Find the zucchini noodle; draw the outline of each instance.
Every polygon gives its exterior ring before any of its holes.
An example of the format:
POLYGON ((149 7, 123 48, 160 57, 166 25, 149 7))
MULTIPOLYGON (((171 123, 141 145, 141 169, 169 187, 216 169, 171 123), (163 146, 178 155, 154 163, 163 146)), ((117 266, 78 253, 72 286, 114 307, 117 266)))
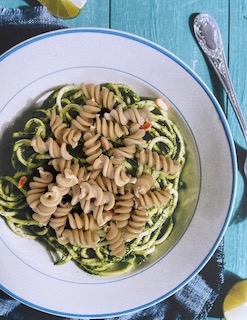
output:
POLYGON ((174 213, 178 205, 179 189, 182 185, 181 174, 185 161, 185 145, 179 129, 169 118, 164 106, 164 101, 142 98, 127 85, 107 83, 98 85, 81 83, 81 85, 66 85, 52 92, 39 109, 32 109, 30 117, 23 125, 23 129, 12 133, 13 145, 11 158, 12 170, 11 174, 0 176, 0 214, 9 226, 17 235, 37 240, 46 246, 52 254, 55 265, 61 265, 71 260, 88 273, 103 276, 129 271, 142 262, 155 251, 156 247, 167 240, 174 227, 174 213))

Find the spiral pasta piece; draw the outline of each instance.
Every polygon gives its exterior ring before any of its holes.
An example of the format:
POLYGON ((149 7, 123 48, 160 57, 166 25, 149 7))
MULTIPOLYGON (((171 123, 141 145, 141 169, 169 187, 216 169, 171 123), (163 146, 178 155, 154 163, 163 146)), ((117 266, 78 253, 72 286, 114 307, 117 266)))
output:
POLYGON ((116 98, 114 94, 108 88, 104 87, 101 90, 101 88, 99 85, 91 84, 84 85, 86 84, 82 83, 81 86, 82 91, 84 95, 85 95, 87 99, 91 99, 104 107, 109 109, 110 110, 113 108, 116 101, 116 98))
POLYGON ((70 155, 66 148, 67 144, 64 142, 63 141, 60 147, 57 142, 50 137, 47 141, 46 143, 47 143, 49 153, 52 158, 58 158, 62 157, 66 160, 72 160, 73 157, 70 155))
POLYGON ((167 205, 171 197, 171 193, 165 190, 157 190, 155 191, 148 191, 148 192, 144 194, 140 194, 137 202, 138 204, 138 208, 142 208, 146 209, 150 208, 154 206, 158 207, 167 205))
POLYGON ((80 186, 80 199, 90 200, 91 201, 93 200, 94 205, 97 206, 104 204, 104 193, 103 191, 98 185, 95 181, 91 180, 87 181, 89 182, 82 182, 80 186))
POLYGON ((45 207, 52 208, 56 206, 60 203, 62 199, 62 195, 59 187, 55 186, 52 186, 51 191, 48 191, 42 195, 41 194, 40 200, 41 204, 45 206, 45 207))
POLYGON ((61 236, 61 235, 65 228, 67 222, 68 216, 72 208, 72 204, 68 202, 64 204, 62 203, 60 203, 53 215, 49 221, 49 226, 53 228, 55 231, 58 237, 61 236))
POLYGON ((39 222, 39 223, 43 225, 47 225, 52 215, 56 210, 58 205, 61 201, 62 200, 62 196, 60 191, 58 187, 54 186, 53 186, 51 191, 48 191, 41 195, 39 204, 33 209, 34 212, 32 216, 34 220, 39 222))
POLYGON ((103 200, 101 204, 102 205, 104 206, 104 210, 111 210, 115 204, 115 196, 112 192, 108 191, 103 191, 103 200))
POLYGON ((27 193, 27 202, 34 212, 32 216, 34 220, 38 221, 42 225, 46 225, 49 221, 51 216, 55 211, 62 198, 59 188, 55 186, 48 188, 51 183, 53 179, 53 175, 49 172, 46 171, 42 168, 38 168, 40 177, 35 176, 30 184, 29 183, 30 189, 27 193))
POLYGON ((66 169, 70 169, 73 174, 75 175, 78 180, 78 184, 89 179, 90 175, 85 167, 81 167, 78 163, 72 163, 72 161, 70 160, 66 160, 63 158, 54 158, 47 163, 50 165, 52 165, 57 172, 64 173, 64 172, 66 169))
POLYGON ((96 115, 101 111, 101 106, 96 102, 92 99, 88 100, 87 100, 85 105, 82 106, 82 110, 84 111, 84 115, 89 119, 95 119, 96 115))
POLYGON ((80 206, 83 212, 83 213, 87 214, 92 212, 95 206, 93 201, 92 199, 88 200, 85 199, 87 198, 82 198, 84 199, 80 199, 80 206))
POLYGON ((78 130, 73 129, 69 127, 70 128, 65 128, 62 133, 62 141, 63 141, 68 144, 73 148, 77 147, 79 141, 81 137, 81 132, 78 130))
POLYGON ((97 222, 98 226, 102 227, 103 226, 109 221, 112 219, 112 213, 113 212, 104 210, 104 206, 103 205, 101 206, 95 206, 93 209, 93 216, 97 222))
POLYGON ((48 162, 48 164, 53 166, 54 169, 58 172, 64 173, 64 170, 68 168, 71 168, 72 162, 71 160, 67 160, 61 157, 59 158, 54 158, 48 162))
POLYGON ((66 142, 62 142, 60 146, 57 141, 50 137, 45 141, 44 142, 40 136, 37 136, 32 139, 30 144, 37 153, 39 153, 43 154, 49 151, 49 155, 53 158, 58 158, 62 157, 66 160, 72 160, 73 157, 70 155, 66 148, 67 144, 66 142))
POLYGON ((71 169, 68 169, 68 168, 64 170, 64 173, 61 173, 57 174, 56 178, 56 182, 59 187, 65 187, 65 188, 74 186, 75 185, 78 183, 78 179, 71 169))
POLYGON ((105 177, 101 175, 98 175, 96 178, 96 183, 100 186, 103 191, 110 191, 110 192, 115 194, 119 194, 123 195, 125 193, 124 186, 118 187, 120 186, 117 186, 114 180, 115 179, 110 179, 109 177, 105 177))
POLYGON ((38 205, 40 203, 40 199, 41 195, 45 192, 46 188, 47 187, 43 187, 39 188, 35 188, 28 190, 26 199, 29 206, 31 208, 34 210, 38 205))
POLYGON ((42 154, 45 154, 48 150, 47 144, 42 138, 40 135, 36 135, 31 141, 30 144, 33 148, 35 152, 42 154))
POLYGON ((102 118, 101 119, 99 115, 96 116, 95 128, 96 132, 103 135, 104 136, 113 140, 115 140, 123 136, 128 134, 128 130, 126 126, 122 126, 122 125, 116 122, 111 121, 107 121, 104 117, 102 118))
POLYGON ((101 109, 98 105, 93 103, 92 101, 88 101, 88 104, 82 106, 82 109, 79 114, 76 118, 72 120, 71 124, 71 128, 74 129, 78 130, 82 132, 87 131, 94 122, 94 118, 95 118, 97 114, 101 109))
POLYGON ((146 122, 150 122, 153 121, 153 116, 149 109, 145 108, 137 109, 139 108, 135 105, 129 106, 130 107, 125 110, 124 111, 125 106, 124 104, 120 104, 108 114, 105 115, 106 119, 110 121, 110 120, 114 120, 119 123, 123 125, 127 125, 130 122, 137 124, 142 125, 146 122))
POLYGON ((112 159, 111 159, 107 156, 102 154, 96 159, 95 160, 93 164, 93 169, 98 170, 99 168, 102 172, 102 175, 105 177, 112 179, 116 178, 115 177, 115 168, 112 159))
POLYGON ((115 197, 113 193, 109 191, 103 191, 101 187, 95 181, 91 180, 87 181, 89 182, 85 182, 81 183, 80 188, 80 193, 79 198, 83 200, 83 199, 93 201, 94 206, 103 206, 104 210, 111 210, 113 207, 115 203, 115 197))
POLYGON ((85 198, 80 201, 80 202, 83 213, 86 214, 92 213, 97 222, 99 226, 102 226, 112 218, 112 214, 111 210, 106 210, 104 207, 104 205, 96 206, 94 202, 94 200, 90 199, 91 200, 86 200, 85 198))
POLYGON ((80 217, 83 221, 83 226, 84 230, 90 230, 95 231, 93 230, 98 230, 100 227, 93 215, 94 214, 83 214, 82 216, 82 213, 80 217))
POLYGON ((55 109, 53 109, 51 115, 50 124, 51 130, 53 133, 56 139, 60 141, 63 141, 70 145, 74 148, 78 145, 78 142, 81 137, 81 133, 79 130, 68 127, 66 123, 64 123, 62 118, 58 115, 56 113, 55 109))
MULTIPOLYGON (((60 186, 59 187, 59 191, 62 196, 63 196, 69 193, 70 189, 70 187, 60 186)), ((58 187, 58 185, 54 182, 50 183, 47 187, 47 191, 52 191, 52 189, 54 186, 58 187)))
POLYGON ((106 238, 108 242, 109 246, 110 254, 118 257, 122 257, 125 255, 126 251, 126 249, 124 243, 122 234, 115 223, 111 221, 106 234, 106 238))
POLYGON ((50 219, 52 215, 56 210, 57 207, 56 206, 52 207, 48 207, 40 203, 39 204, 35 209, 35 211, 32 215, 32 218, 36 221, 40 223, 40 225, 45 226, 47 225, 50 220, 50 219))
POLYGON ((116 185, 120 187, 124 186, 129 183, 135 184, 134 183, 136 182, 136 178, 131 176, 132 175, 127 174, 123 165, 118 165, 116 169, 115 168, 114 178, 116 185))
POLYGON ((84 142, 84 151, 87 157, 86 159, 87 163, 92 164, 93 164, 96 159, 102 154, 101 143, 99 140, 100 134, 94 134, 91 132, 86 132, 83 136, 84 142))
POLYGON ((78 184, 79 184, 84 181, 86 181, 90 178, 90 174, 85 167, 81 167, 78 163, 73 163, 70 167, 70 169, 76 177, 78 180, 78 184))
POLYGON ((69 193, 71 197, 71 204, 74 206, 80 202, 80 186, 77 184, 76 184, 72 186, 69 193))
POLYGON ((53 175, 50 172, 46 171, 41 167, 39 169, 38 167, 39 176, 40 177, 36 176, 33 177, 33 181, 29 183, 29 185, 30 189, 27 191, 27 195, 26 200, 29 205, 32 209, 35 209, 40 202, 40 196, 44 193, 47 188, 47 186, 51 183, 53 179, 53 175))
POLYGON ((137 210, 137 209, 133 211, 133 212, 124 231, 123 238, 124 240, 129 241, 133 239, 138 238, 144 229, 145 225, 149 218, 148 212, 145 210, 137 210))
POLYGON ((135 156, 136 150, 136 145, 134 144, 128 144, 128 145, 123 147, 119 147, 113 150, 113 156, 116 157, 122 157, 126 158, 131 159, 135 156))
POLYGON ((86 84, 82 83, 81 86, 82 93, 84 94, 87 99, 90 99, 97 102, 99 104, 101 103, 100 90, 100 85, 96 85, 92 83, 88 84, 86 84))
POLYGON ((147 108, 139 109, 134 105, 124 111, 124 115, 127 119, 133 123, 138 123, 136 124, 142 125, 147 121, 152 121, 153 119, 153 117, 151 113, 147 108))
POLYGON ((143 138, 145 135, 145 130, 139 128, 139 124, 135 124, 131 126, 130 130, 130 134, 126 137, 123 140, 124 145, 127 146, 132 145, 136 145, 143 146, 145 142, 143 138))
POLYGON ((67 126, 66 123, 64 123, 61 117, 56 114, 56 110, 54 108, 51 113, 50 126, 51 130, 56 138, 57 139, 62 140, 63 132, 64 129, 68 127, 67 126))
POLYGON ((116 108, 111 110, 110 113, 107 113, 103 116, 105 116, 106 120, 110 121, 114 121, 114 120, 118 123, 125 126, 126 125, 127 125, 129 121, 128 117, 126 117, 123 110, 125 105, 123 104, 119 104, 116 108))
POLYGON ((171 157, 167 157, 163 155, 158 154, 156 151, 152 151, 148 149, 144 149, 137 154, 137 157, 143 165, 147 164, 149 167, 154 168, 158 171, 162 170, 167 173, 173 174, 177 173, 180 169, 180 165, 178 161, 177 160, 173 160, 171 157))
POLYGON ((99 229, 99 226, 96 220, 93 216, 92 214, 85 214, 83 213, 79 215, 79 214, 75 212, 76 213, 69 213, 68 215, 68 219, 69 225, 71 228, 72 229, 77 229, 90 230, 94 231, 99 229))
POLYGON ((109 90, 110 89, 104 87, 101 91, 100 94, 102 99, 102 103, 103 107, 108 108, 106 109, 112 110, 116 102, 116 97, 113 92, 109 90))
POLYGON ((127 192, 127 193, 119 197, 118 201, 116 201, 115 208, 114 206, 112 221, 116 221, 115 222, 118 228, 124 228, 128 223, 128 219, 129 219, 135 203, 133 198, 133 194, 132 194, 129 192, 127 192))
POLYGON ((144 194, 148 192, 153 186, 154 184, 154 180, 151 174, 143 174, 142 176, 138 177, 136 182, 133 187, 133 192, 134 190, 135 197, 139 198, 140 194, 144 194))
POLYGON ((59 243, 64 244, 70 243, 73 245, 78 245, 82 247, 84 247, 95 248, 100 239, 96 231, 92 230, 87 230, 85 231, 81 229, 65 229, 62 234, 58 239, 59 243))

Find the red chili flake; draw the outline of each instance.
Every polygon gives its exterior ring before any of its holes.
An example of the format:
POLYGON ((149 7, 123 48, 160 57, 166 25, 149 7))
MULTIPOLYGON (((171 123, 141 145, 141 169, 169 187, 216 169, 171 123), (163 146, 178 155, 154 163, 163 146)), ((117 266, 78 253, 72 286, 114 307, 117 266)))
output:
POLYGON ((18 184, 18 188, 20 189, 26 184, 27 180, 28 180, 26 176, 23 176, 19 179, 18 184))
POLYGON ((62 143, 62 141, 60 140, 58 140, 56 141, 59 147, 61 147, 62 143))
POLYGON ((145 122, 140 128, 145 130, 145 131, 149 130, 152 126, 152 122, 145 122))

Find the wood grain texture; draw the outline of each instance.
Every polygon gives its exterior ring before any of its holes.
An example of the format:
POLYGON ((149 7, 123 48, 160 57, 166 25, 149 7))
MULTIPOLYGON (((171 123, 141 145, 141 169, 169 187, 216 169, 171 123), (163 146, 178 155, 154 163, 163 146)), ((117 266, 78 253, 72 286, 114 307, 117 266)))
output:
MULTIPOLYGON (((229 67, 232 78, 233 83, 236 90, 237 96, 241 107, 243 111, 246 119, 247 117, 247 93, 246 89, 247 81, 247 72, 243 72, 246 68, 247 64, 247 5, 246 1, 242 0, 237 0, 231 3, 230 10, 230 30, 229 37, 231 45, 229 48, 229 67)), ((239 128, 236 117, 232 114, 232 109, 229 108, 229 114, 230 124, 232 127, 232 129, 236 135, 236 142, 244 146, 244 140, 239 128)))
POLYGON ((76 19, 69 19, 64 22, 70 27, 92 27, 109 28, 110 14, 110 0, 88 0, 83 10, 80 14, 76 19))
MULTIPOLYGON (((231 223, 225 235, 225 270, 243 278, 247 278, 247 187, 246 178, 242 177, 243 161, 246 154, 246 145, 233 111, 222 90, 212 71, 208 66, 202 53, 195 41, 191 26, 192 20, 195 14, 203 12, 210 14, 216 19, 221 30, 225 49, 233 82, 236 88, 237 95, 247 120, 247 74, 246 70, 247 62, 247 4, 246 0, 142 0, 88 0, 86 7, 76 19, 66 20, 65 23, 70 27, 98 27, 111 28, 126 31, 148 39, 164 47, 181 59, 201 77, 205 83, 214 93, 221 105, 227 116, 237 150, 239 170, 238 175, 238 185, 236 202, 231 223)), ((34 5, 36 1, 8 0, 0 0, 0 7, 9 7, 13 8, 30 4, 34 5)), ((223 319, 210 317, 209 320, 223 319)))
POLYGON ((111 28, 118 29, 133 33, 146 38, 164 47, 176 55, 192 68, 206 83, 212 89, 211 81, 206 63, 199 48, 195 42, 191 27, 191 21, 196 13, 207 12, 215 17, 220 23, 224 39, 227 45, 228 31, 228 0, 212 0, 206 1, 192 0, 188 1, 174 0, 159 1, 157 0, 112 0, 111 10, 112 8, 111 28))
MULTIPOLYGON (((247 154, 245 142, 236 117, 230 104, 229 103, 228 116, 230 126, 237 150, 239 167, 237 196, 234 214, 231 225, 229 227, 225 236, 226 268, 227 269, 243 278, 247 278, 247 252, 246 248, 247 242, 247 189, 246 178, 242 176, 243 162, 247 154)), ((245 119, 247 119, 247 93, 246 89, 247 79, 246 67, 247 63, 247 3, 243 0, 237 0, 230 3, 229 22, 229 38, 230 42, 229 53, 229 67, 232 79, 241 108, 243 111, 245 119)))

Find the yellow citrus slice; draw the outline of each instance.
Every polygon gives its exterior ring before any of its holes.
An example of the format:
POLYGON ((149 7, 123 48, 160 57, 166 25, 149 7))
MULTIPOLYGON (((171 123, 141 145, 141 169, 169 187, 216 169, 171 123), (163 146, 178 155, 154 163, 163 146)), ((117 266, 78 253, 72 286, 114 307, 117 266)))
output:
POLYGON ((224 315, 226 320, 246 320, 247 318, 247 279, 242 281, 241 281, 234 285, 230 290, 226 296, 224 300, 223 307, 224 315))
POLYGON ((87 1, 88 0, 39 0, 40 3, 48 9, 51 14, 60 18, 67 19, 76 17, 81 11, 85 5, 87 1))

